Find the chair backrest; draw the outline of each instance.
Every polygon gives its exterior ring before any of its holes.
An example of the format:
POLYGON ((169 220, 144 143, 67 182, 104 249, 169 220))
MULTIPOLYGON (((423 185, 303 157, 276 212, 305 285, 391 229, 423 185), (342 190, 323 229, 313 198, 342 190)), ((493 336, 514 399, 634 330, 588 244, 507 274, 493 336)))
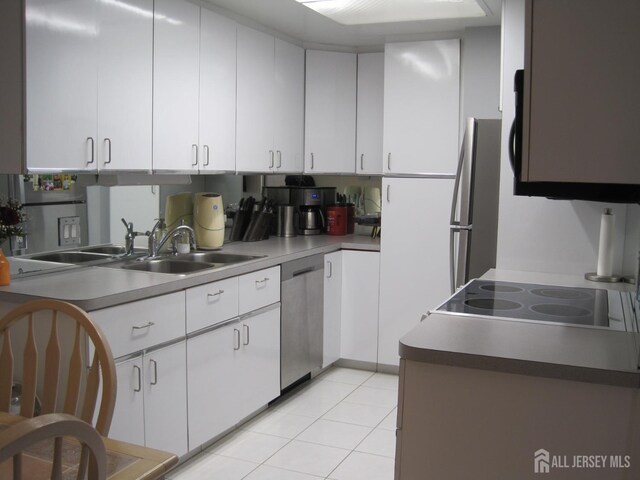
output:
POLYGON ((95 418, 95 428, 102 436, 107 436, 112 419, 116 395, 116 381, 115 366, 111 350, 102 331, 91 320, 85 311, 67 302, 46 299, 32 301, 19 306, 7 313, 0 321, 0 411, 10 412, 13 385, 18 382, 22 385, 19 416, 33 417, 38 393, 42 411, 34 413, 64 413, 76 416, 92 425, 95 418), (101 394, 98 416, 94 417, 99 390, 101 394), (87 340, 93 345, 93 359, 89 362, 89 350, 87 340))
POLYGON ((43 440, 53 442, 52 455, 44 455, 51 461, 50 478, 55 479, 68 478, 74 473, 76 479, 84 479, 87 474, 91 480, 105 480, 107 475, 107 458, 105 446, 101 437, 93 427, 75 417, 64 414, 48 414, 24 420, 13 425, 0 432, 0 470, 8 474, 5 470, 12 470, 12 479, 17 480, 39 478, 43 471, 43 453, 51 447, 42 445, 43 440), (79 444, 72 440, 66 445, 62 442, 68 442, 64 437, 75 439, 79 444), (13 465, 3 463, 12 458, 13 465))

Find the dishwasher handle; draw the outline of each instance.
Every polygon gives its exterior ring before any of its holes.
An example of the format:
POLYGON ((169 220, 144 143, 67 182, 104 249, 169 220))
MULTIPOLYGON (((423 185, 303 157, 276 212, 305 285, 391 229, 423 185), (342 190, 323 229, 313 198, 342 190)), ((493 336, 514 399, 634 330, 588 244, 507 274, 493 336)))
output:
POLYGON ((282 264, 281 271, 281 282, 282 282, 319 270, 324 270, 324 254, 319 254, 305 257, 282 264))

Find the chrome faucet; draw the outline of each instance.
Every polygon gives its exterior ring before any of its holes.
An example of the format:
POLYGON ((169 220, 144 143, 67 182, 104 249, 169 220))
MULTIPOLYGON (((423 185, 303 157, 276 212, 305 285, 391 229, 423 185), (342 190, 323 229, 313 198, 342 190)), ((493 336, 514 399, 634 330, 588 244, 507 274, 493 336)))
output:
POLYGON ((134 241, 136 237, 142 235, 146 235, 143 233, 134 231, 132 222, 127 223, 125 219, 121 217, 121 220, 125 227, 127 232, 125 236, 125 255, 132 255, 134 250, 134 241))
POLYGON ((156 240, 156 236, 155 234, 157 230, 162 224, 162 218, 156 222, 156 223, 151 231, 146 233, 149 237, 148 250, 148 255, 150 259, 158 256, 158 254, 167 241, 171 240, 172 244, 172 252, 177 254, 176 244, 176 240, 182 233, 186 232, 189 237, 189 243, 191 247, 195 249, 196 242, 195 241, 195 233, 193 229, 183 223, 173 228, 165 234, 162 237, 159 241, 156 240))

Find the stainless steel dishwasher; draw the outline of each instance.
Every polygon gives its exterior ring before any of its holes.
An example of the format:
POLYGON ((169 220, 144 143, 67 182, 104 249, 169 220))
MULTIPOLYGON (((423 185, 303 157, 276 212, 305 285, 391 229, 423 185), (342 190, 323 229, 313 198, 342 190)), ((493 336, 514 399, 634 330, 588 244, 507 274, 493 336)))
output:
POLYGON ((281 273, 281 388, 282 391, 321 367, 323 354, 323 323, 324 255, 314 255, 282 264, 281 273))

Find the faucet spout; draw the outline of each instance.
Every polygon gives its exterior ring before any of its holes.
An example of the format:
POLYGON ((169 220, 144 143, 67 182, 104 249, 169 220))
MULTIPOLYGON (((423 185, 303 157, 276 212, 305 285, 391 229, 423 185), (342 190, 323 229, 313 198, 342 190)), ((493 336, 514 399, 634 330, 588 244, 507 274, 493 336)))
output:
POLYGON ((158 254, 162 248, 168 241, 172 242, 173 253, 176 253, 176 248, 175 243, 177 238, 183 233, 188 233, 190 246, 195 249, 195 233, 192 228, 184 224, 178 225, 169 231, 156 243, 154 232, 157 226, 157 223, 149 236, 149 257, 153 258, 158 256, 158 254))

